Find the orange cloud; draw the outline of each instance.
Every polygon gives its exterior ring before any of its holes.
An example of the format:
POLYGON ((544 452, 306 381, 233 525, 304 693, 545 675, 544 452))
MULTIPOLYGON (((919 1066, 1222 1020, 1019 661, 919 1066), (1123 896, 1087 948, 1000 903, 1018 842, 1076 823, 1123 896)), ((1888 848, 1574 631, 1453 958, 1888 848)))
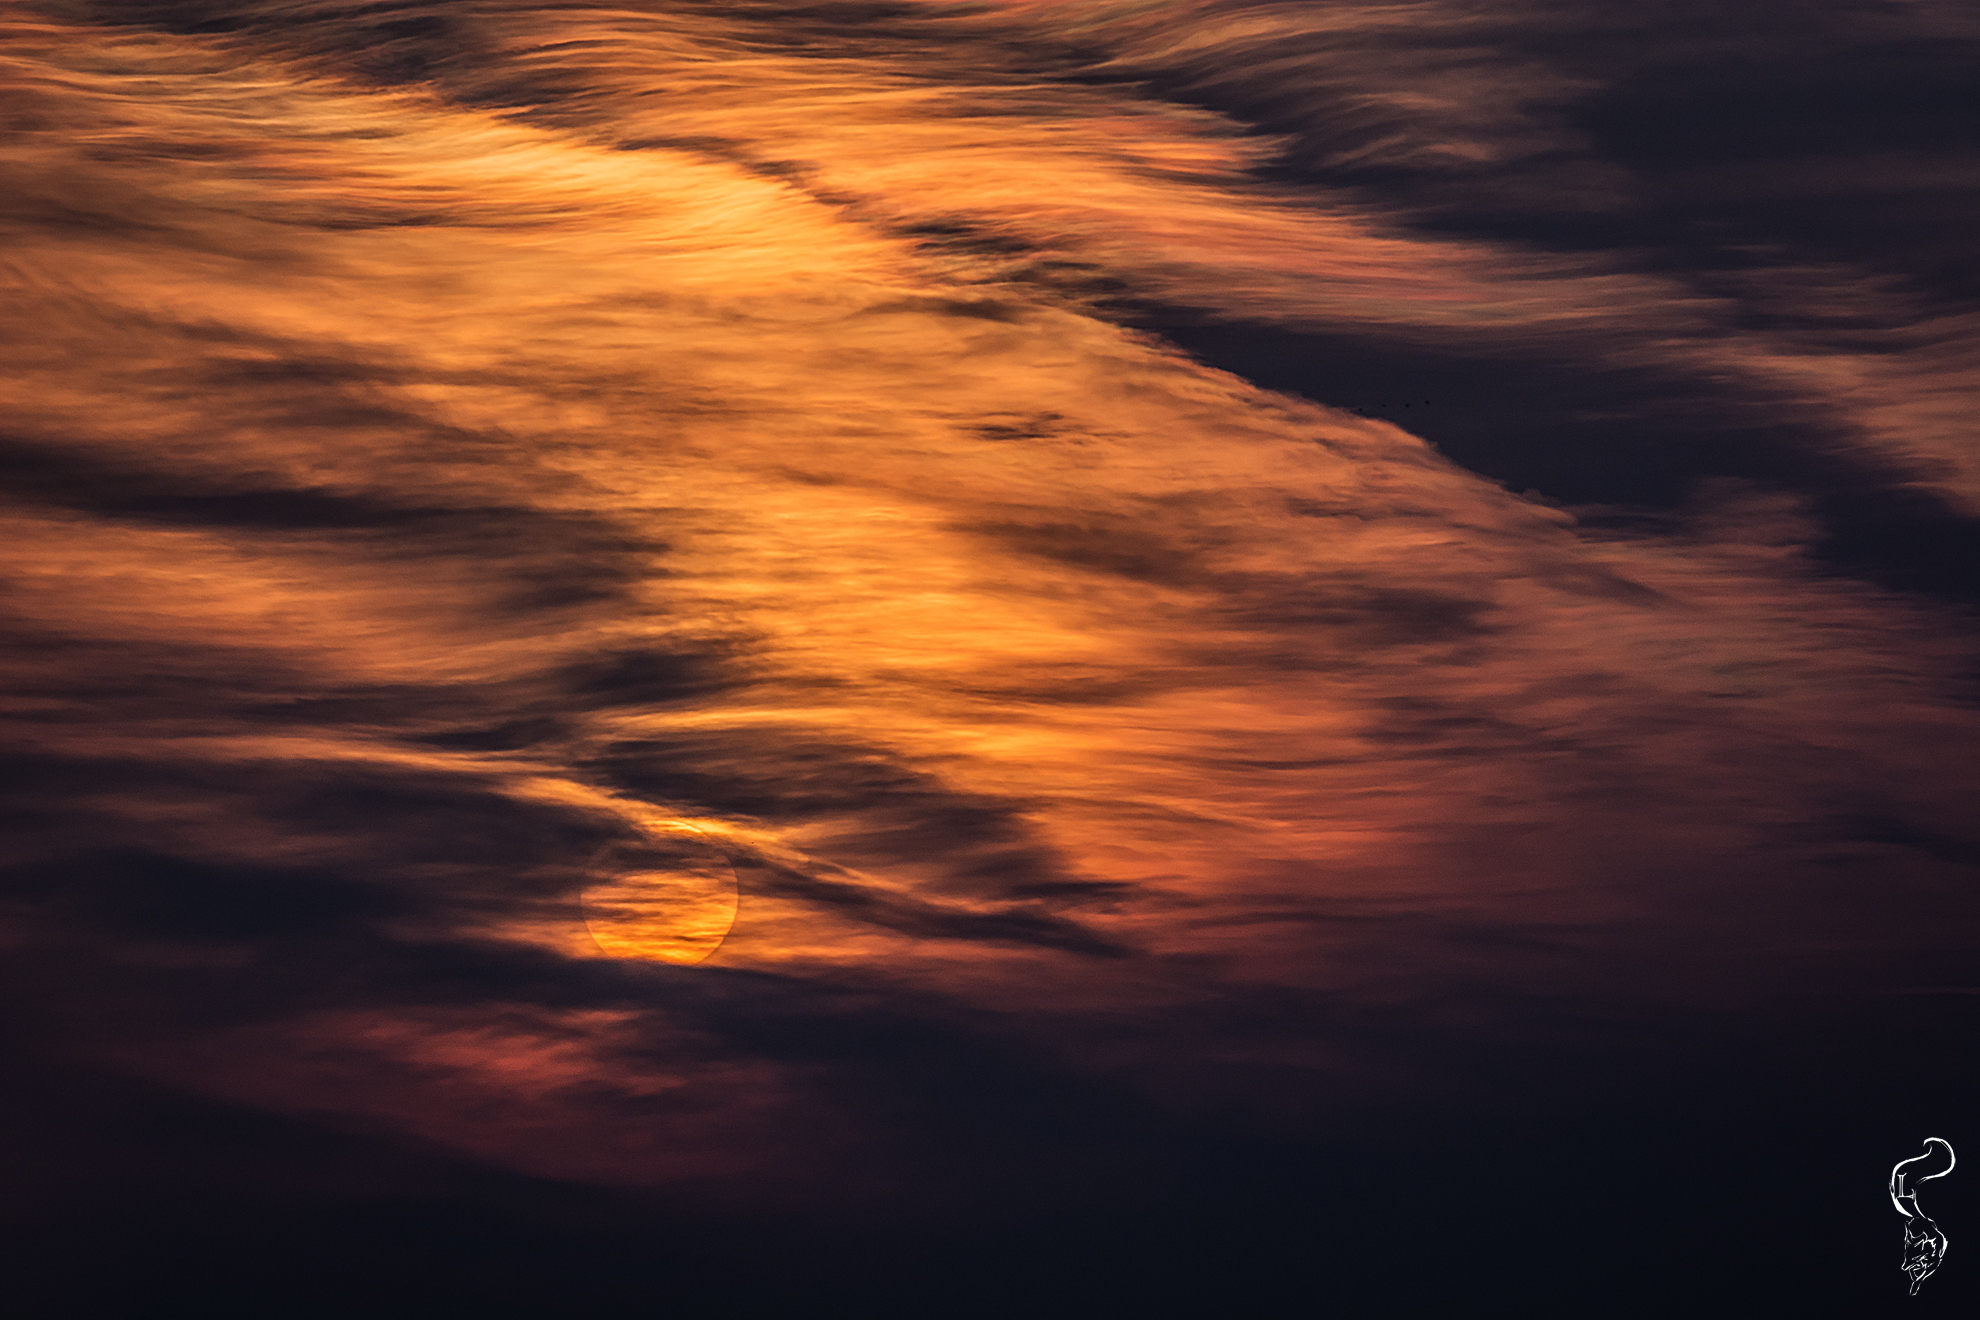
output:
MULTIPOLYGON (((1860 355, 1724 331, 1720 301, 1624 262, 1413 234, 1341 196, 1246 180, 1276 147, 1214 113, 1053 79, 992 41, 1002 19, 931 13, 838 52, 784 49, 745 20, 667 7, 608 12, 488 7, 460 20, 464 55, 406 89, 336 49, 355 14, 287 37, 169 35, 14 19, 6 75, 30 122, 5 158, 14 348, 6 387, 17 712, 44 816, 24 848, 20 892, 42 938, 150 995, 230 1002, 186 967, 242 976, 248 1009, 191 1008, 150 1047, 78 1027, 80 1051, 242 1103, 377 1122, 535 1176, 654 1185, 814 1175, 866 1139, 823 1095, 857 1046, 814 1068, 790 1033, 676 1022, 694 996, 798 986, 894 1002, 1188 1104, 1187 1059, 1260 1061, 1372 1087, 1349 1046, 1295 1029, 1249 1045, 1185 1023, 1232 997, 1508 1016, 1523 995, 1725 1004, 1869 983, 1960 908, 1974 731, 1951 629, 1922 605, 1816 568, 1793 500, 1716 487, 1676 536, 1601 531, 1462 469, 1401 428, 1256 387, 1108 317, 1118 292, 1266 323, 1736 372, 1847 414, 1864 438, 1961 492, 1958 323, 1914 325, 1860 355), (638 913, 681 828, 713 841, 696 931, 638 913), (611 969, 650 948, 697 969, 611 969), (741 874, 733 931, 721 880, 741 874)), ((1124 67, 1186 66, 1205 42, 1255 49, 1327 20, 1268 5, 1191 28, 1193 7, 1064 8, 1064 36, 1121 44, 1124 67)), ((1538 154, 1557 140, 1521 117, 1544 77, 1473 100, 1478 72, 1459 63, 1412 92, 1450 132, 1396 154, 1467 160, 1463 122, 1538 154)))

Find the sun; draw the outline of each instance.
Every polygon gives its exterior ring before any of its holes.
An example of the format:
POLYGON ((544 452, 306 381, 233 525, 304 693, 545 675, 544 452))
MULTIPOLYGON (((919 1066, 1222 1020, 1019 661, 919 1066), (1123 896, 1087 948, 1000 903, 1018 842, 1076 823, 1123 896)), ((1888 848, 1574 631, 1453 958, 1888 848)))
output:
POLYGON ((738 881, 728 855, 705 835, 684 824, 656 831, 652 845, 641 850, 639 866, 587 887, 582 897, 584 921, 592 939, 605 957, 689 965, 702 962, 715 953, 735 923, 738 906, 738 881))

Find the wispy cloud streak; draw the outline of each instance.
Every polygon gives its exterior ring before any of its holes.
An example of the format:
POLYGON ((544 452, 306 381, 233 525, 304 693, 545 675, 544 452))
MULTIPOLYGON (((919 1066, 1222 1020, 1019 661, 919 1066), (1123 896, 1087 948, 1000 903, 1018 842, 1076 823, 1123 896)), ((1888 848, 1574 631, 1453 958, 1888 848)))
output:
MULTIPOLYGON (((1322 1099, 1426 1086, 1441 1058, 1384 1056, 1382 1022, 1489 1040, 1630 1016, 1918 983, 1918 959, 1971 947, 1971 718, 1958 616, 1817 564, 1817 513, 1795 491, 1721 480, 1654 518, 1599 523, 1460 467, 1407 429, 1215 370, 1148 329, 1163 309, 1448 357, 1730 380, 1746 406, 1812 414, 1948 505, 1972 494, 1962 428, 1971 312, 1843 259, 1699 275, 1433 224, 1469 196, 1610 216, 1660 185, 1601 160, 1563 116, 1633 66, 1545 53, 1586 34, 1545 7, 1516 22, 1541 53, 1511 56, 1503 23, 1468 7, 1015 4, 823 10, 658 3, 612 8, 45 5, 11 14, 4 69, 23 126, 4 156, 10 306, 6 508, 19 848, 7 884, 54 1050, 251 1106, 385 1127, 529 1175, 750 1197, 899 1193, 878 1151, 902 1114, 874 1096, 965 1040, 1025 1070, 1271 1126, 1324 1122, 1322 1099), (652 865, 683 826, 719 842, 744 879, 737 927, 702 968, 621 966, 585 942, 580 892, 652 865), (1416 179, 1402 202, 1368 172, 1416 179)), ((1789 167, 1724 190, 1811 187, 1789 167)))

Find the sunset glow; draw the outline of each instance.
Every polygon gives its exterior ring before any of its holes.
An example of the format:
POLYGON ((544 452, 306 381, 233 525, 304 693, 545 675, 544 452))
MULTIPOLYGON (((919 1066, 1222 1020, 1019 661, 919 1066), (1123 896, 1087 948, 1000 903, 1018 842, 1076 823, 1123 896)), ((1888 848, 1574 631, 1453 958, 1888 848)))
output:
MULTIPOLYGON (((1712 1141, 1752 1142, 1697 1097, 1730 1091, 1732 1039, 1882 1041, 1886 996, 1971 986, 1979 765, 1967 548, 1980 528, 1980 295, 1969 295, 1968 166, 1925 79, 1980 33, 1955 4, 1755 1, 1750 30, 1712 6, 1092 0, 847 4, 45 0, 0 8, 0 243, 8 338, 0 389, 12 834, 0 897, 46 1075, 230 1118, 156 1120, 242 1142, 159 1179, 288 1183, 277 1131, 497 1184, 761 1222, 994 1242, 998 1224, 1210 1223, 1240 1242, 1360 1192, 1247 1191, 1227 1165, 1277 1171, 1282 1151, 1413 1149, 1417 1118, 1481 1160, 1591 1095, 1677 1150, 1687 1103, 1712 1141), (1851 107, 1917 81, 1903 143, 1822 119, 1804 65, 1851 107)), ((399 1176, 347 1174, 319 1159, 326 1221, 399 1176)))

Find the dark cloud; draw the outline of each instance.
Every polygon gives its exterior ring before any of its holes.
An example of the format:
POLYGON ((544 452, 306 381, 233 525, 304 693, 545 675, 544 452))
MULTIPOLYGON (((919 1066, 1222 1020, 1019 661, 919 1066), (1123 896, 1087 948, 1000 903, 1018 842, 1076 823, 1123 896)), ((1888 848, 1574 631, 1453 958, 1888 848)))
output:
POLYGON ((0 156, 12 302, 0 514, 7 524, 6 1119, 22 1297, 60 1284, 74 1315, 535 1315, 665 1305, 709 1315, 1425 1313, 1493 1301, 1544 1314, 1876 1306, 1898 1274, 1876 1179, 1927 1132, 1963 1142, 1973 1023, 1971 596, 1970 128, 1958 76, 1979 33, 1950 5, 1407 6, 1008 0, 974 5, 46 3, 7 20, 18 133, 0 156))
MULTIPOLYGON (((1795 342, 1798 354, 1911 358, 1928 374, 1935 317, 1971 317, 1974 289, 1967 249, 1975 127, 1961 84, 1977 34, 1948 7, 1859 4, 1720 7, 1680 3, 1642 11, 1531 4, 1482 13, 1459 6, 1418 7, 1404 24, 1386 11, 1337 9, 1309 18, 1294 7, 1230 7, 1265 19, 1219 28, 1202 13, 1150 11, 1091 31, 1114 36, 1108 72, 1241 119, 1276 137, 1269 177, 1345 194, 1414 233, 1510 241, 1525 253, 1597 254, 1721 302, 1722 335, 1755 333, 1795 342)), ((1900 588, 1970 599, 1976 528, 1970 501, 1934 493, 1938 464, 1867 436, 1803 378, 1789 385, 1598 339, 1628 325, 1629 309, 1577 347, 1538 344, 1521 335, 1412 337, 1243 323, 1242 309, 1220 309, 1213 324, 1180 308, 1142 307, 1135 316, 1223 369, 1408 427, 1476 471, 1575 505, 1680 506, 1701 477, 1737 476, 1811 494, 1825 529, 1817 549, 1825 561, 1900 588)), ((1937 331, 1970 346, 1970 328, 1937 331)))
POLYGON ((353 886, 339 876, 205 865, 172 856, 127 849, 112 849, 81 855, 58 865, 43 864, 10 869, 0 881, 9 900, 47 903, 58 915, 102 927, 116 934, 196 941, 280 939, 307 933, 335 938, 340 931, 390 912, 395 896, 353 886))

